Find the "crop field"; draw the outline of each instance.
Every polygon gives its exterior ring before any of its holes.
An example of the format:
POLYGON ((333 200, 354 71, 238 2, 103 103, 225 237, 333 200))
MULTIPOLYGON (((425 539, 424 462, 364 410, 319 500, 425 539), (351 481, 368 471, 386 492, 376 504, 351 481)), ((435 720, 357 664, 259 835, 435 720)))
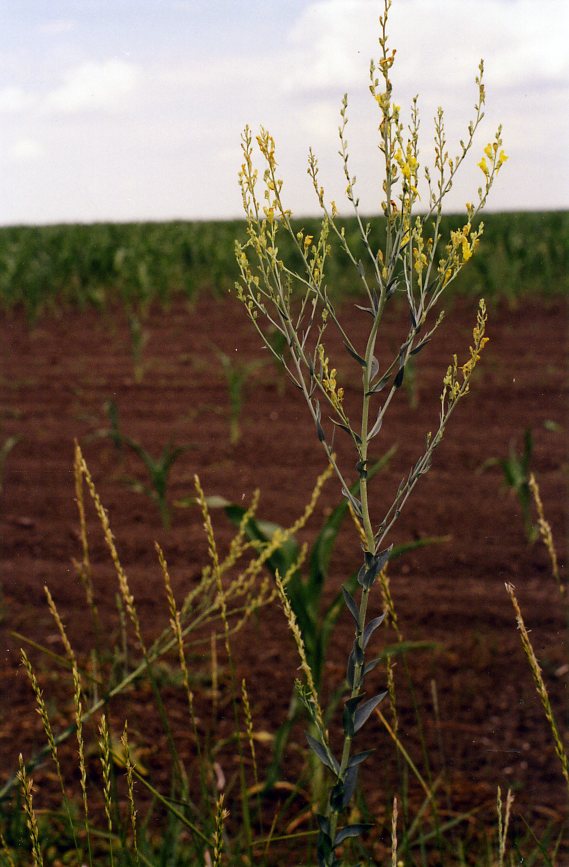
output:
MULTIPOLYGON (((317 814, 327 770, 307 744, 308 719, 293 689, 303 670, 277 582, 287 577, 335 749, 353 624, 336 599, 361 566, 358 533, 337 479, 326 474, 326 459, 298 389, 283 376, 235 297, 234 238, 244 238, 244 223, 165 223, 0 229, 1 368, 0 373, 0 477, 1 583, 0 864, 316 865, 317 814)), ((393 400, 388 429, 375 437, 369 460, 375 503, 390 502, 438 422, 441 390, 453 353, 467 358, 480 295, 487 299, 489 342, 441 446, 393 530, 391 558, 370 596, 370 617, 387 608, 386 622, 370 637, 370 651, 380 662, 369 679, 389 693, 367 721, 365 747, 375 750, 363 765, 349 820, 365 840, 342 839, 344 864, 458 865, 569 864, 569 750, 567 561, 569 213, 488 214, 482 245, 442 302, 446 319, 423 352, 411 360, 393 400), (522 629, 506 586, 512 584, 537 662, 533 669, 522 629)), ((332 251, 327 276, 355 347, 364 345, 365 323, 353 277, 340 251, 332 251)), ((396 296, 382 326, 378 353, 396 354, 409 312, 396 296)), ((347 353, 338 377, 350 407, 362 377, 357 361, 347 353)), ((333 450, 346 465, 351 459, 350 438, 338 430, 333 450)), ((326 348, 341 358, 342 342, 336 335, 326 348)), ((305 219, 298 227, 316 236, 316 221, 305 219)))

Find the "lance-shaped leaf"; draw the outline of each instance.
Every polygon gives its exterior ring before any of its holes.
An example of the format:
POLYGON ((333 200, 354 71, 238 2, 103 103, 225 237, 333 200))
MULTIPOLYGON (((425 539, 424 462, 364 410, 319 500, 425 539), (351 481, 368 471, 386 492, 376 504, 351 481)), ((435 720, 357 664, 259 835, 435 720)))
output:
POLYGON ((334 840, 333 845, 335 847, 339 846, 343 841, 351 837, 356 837, 373 827, 373 824, 367 823, 359 823, 346 826, 338 832, 334 840))
POLYGON ((361 356, 344 340, 344 346, 349 354, 363 367, 367 367, 365 359, 361 356))
POLYGON ((397 374, 394 380, 393 384, 396 389, 402 385, 404 377, 405 365, 402 365, 399 369, 397 374))
POLYGON ((370 307, 366 307, 356 304, 355 303, 355 307, 360 310, 368 313, 373 317, 375 317, 375 311, 370 307))
POLYGON ((315 411, 316 425, 317 435, 320 442, 325 442, 325 435, 322 427, 320 422, 321 418, 321 412, 320 405, 319 401, 315 401, 315 411))
POLYGON ((363 677, 364 677, 373 670, 379 665, 379 663, 383 661, 382 657, 379 657, 365 664, 363 671, 363 677))
POLYGON ((370 374, 370 381, 374 379, 377 374, 379 370, 379 362, 376 356, 374 354, 371 359, 370 374))
POLYGON ((417 354, 430 342, 431 338, 432 337, 428 336, 419 344, 414 348, 412 349, 410 354, 412 355, 416 355, 417 354))
POLYGON ((322 834, 327 837, 331 840, 330 827, 330 822, 328 818, 320 814, 317 814, 316 818, 319 829, 322 834))
POLYGON ((372 749, 370 750, 363 751, 351 757, 348 764, 348 768, 354 767, 361 764, 370 756, 376 751, 372 749))
POLYGON ((305 733, 308 743, 310 747, 324 765, 330 769, 334 774, 339 775, 339 765, 336 759, 331 753, 320 741, 313 737, 309 733, 305 733))
POLYGON ((342 493, 345 498, 349 501, 359 517, 362 517, 362 506, 360 501, 354 496, 351 493, 346 487, 342 487, 342 493))
POLYGON ((341 803, 341 809, 344 810, 349 804, 355 792, 356 788, 359 771, 359 765, 352 765, 354 766, 349 766, 346 772, 344 780, 344 788, 341 803))
POLYGON ((387 372, 375 385, 374 384, 366 394, 368 396, 379 392, 384 389, 389 382, 391 378, 391 372, 387 372))
POLYGON ((349 686, 353 688, 354 684, 355 670, 356 664, 362 665, 364 658, 363 651, 359 644, 358 638, 356 638, 348 658, 346 678, 349 686))
POLYGON ((370 639, 375 630, 381 625, 385 617, 385 613, 383 613, 370 621, 365 628, 362 641, 363 649, 365 650, 370 639))
POLYGON ((367 701, 357 709, 354 718, 354 729, 356 734, 360 730, 367 721, 373 711, 379 704, 387 694, 387 690, 377 695, 367 701))
POLYGON ((360 436, 349 426, 343 423, 339 422, 332 418, 329 419, 338 427, 344 431, 354 439, 360 445, 362 441, 360 436))
POLYGON ((365 562, 358 573, 357 579, 361 586, 367 589, 371 588, 377 576, 385 566, 389 559, 393 545, 391 545, 376 555, 373 555, 368 552, 365 553, 365 562))
POLYGON ((363 694, 361 694, 352 698, 348 699, 345 703, 343 714, 343 726, 344 732, 347 737, 351 738, 355 735, 354 722, 354 717, 357 706, 363 699, 363 694))
POLYGON ((374 424, 370 430, 368 434, 368 439, 372 439, 378 434, 381 429, 383 421, 383 409, 381 406, 378 412, 377 418, 374 424))
POLYGON ((359 613, 357 605, 353 597, 345 587, 342 587, 342 592, 346 605, 353 617, 357 626, 359 623, 359 613))

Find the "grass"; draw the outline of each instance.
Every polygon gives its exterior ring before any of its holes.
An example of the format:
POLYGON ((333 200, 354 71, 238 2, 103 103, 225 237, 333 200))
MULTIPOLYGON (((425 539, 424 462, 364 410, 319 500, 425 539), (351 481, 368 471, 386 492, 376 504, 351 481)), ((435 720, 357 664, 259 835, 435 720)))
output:
MULTIPOLYGON (((175 298, 194 299, 207 292, 221 296, 232 288, 238 275, 234 257, 234 238, 245 239, 245 223, 240 221, 202 222, 170 222, 156 223, 0 227, 0 302, 5 310, 23 308, 32 320, 45 311, 56 313, 64 306, 105 308, 119 304, 139 312, 152 303, 168 304, 175 298)), ((479 295, 483 292, 487 299, 506 298, 511 302, 536 291, 546 296, 569 293, 569 212, 522 212, 486 214, 484 238, 471 266, 460 275, 452 291, 479 295)), ((328 260, 328 274, 335 293, 346 294, 354 289, 349 261, 337 250, 328 260)), ((356 219, 342 219, 346 236, 357 255, 363 255, 356 219)), ((315 235, 320 221, 308 218, 294 221, 296 229, 315 235)), ((370 241, 376 243, 384 231, 384 220, 375 218, 370 241)), ((450 214, 443 219, 442 232, 444 238, 457 219, 450 214)), ((291 244, 283 240, 283 252, 294 263, 295 254, 291 244)))
MULTIPOLYGON (((75 475, 82 553, 77 567, 86 571, 86 607, 93 621, 92 635, 101 636, 100 616, 96 609, 98 567, 91 564, 84 520, 91 509, 98 516, 129 623, 127 670, 118 665, 111 638, 115 626, 103 623, 105 644, 73 650, 54 597, 46 596, 63 649, 60 656, 30 640, 22 654, 22 669, 30 684, 30 716, 35 704, 46 746, 37 754, 21 758, 14 777, 0 791, 0 864, 19 866, 72 864, 109 865, 240 865, 315 864, 315 818, 307 792, 315 770, 305 747, 303 763, 290 768, 290 750, 280 776, 270 778, 271 762, 257 750, 276 736, 263 730, 256 713, 256 698, 231 662, 236 631, 253 630, 256 613, 282 598, 286 608, 303 554, 294 536, 313 515, 324 478, 318 482, 311 503, 291 528, 277 527, 257 518, 258 498, 239 514, 231 513, 236 533, 223 551, 216 540, 207 499, 198 482, 196 492, 210 552, 199 582, 181 602, 175 599, 165 554, 157 547, 157 576, 161 575, 164 593, 154 616, 159 636, 148 645, 142 636, 144 629, 104 511, 82 455, 76 450, 75 475), (67 692, 68 723, 53 722, 55 689, 58 705, 67 692), (158 764, 149 764, 144 757, 149 736, 161 742, 158 764), (282 583, 278 571, 295 555, 282 583), (190 732, 191 749, 180 748, 190 732), (239 751, 237 769, 229 757, 239 751)), ((427 761, 399 728, 396 706, 390 712, 375 711, 401 764, 395 793, 386 787, 370 812, 367 791, 359 791, 352 824, 363 827, 372 822, 371 845, 377 863, 422 867, 430 863, 487 867, 558 863, 563 829, 552 827, 538 832, 523 824, 512 793, 498 790, 495 807, 480 802, 465 810, 453 808, 454 792, 440 776, 431 778, 427 761)), ((567 758, 544 679, 513 591, 509 586, 526 654, 563 774, 567 774, 567 758)), ((311 559, 332 541, 340 516, 332 513, 321 530, 311 559)), ((345 863, 353 864, 363 853, 348 835, 343 841, 345 863)), ((398 622, 391 597, 388 616, 398 622)), ((296 753, 301 747, 296 730, 292 735, 296 753)))

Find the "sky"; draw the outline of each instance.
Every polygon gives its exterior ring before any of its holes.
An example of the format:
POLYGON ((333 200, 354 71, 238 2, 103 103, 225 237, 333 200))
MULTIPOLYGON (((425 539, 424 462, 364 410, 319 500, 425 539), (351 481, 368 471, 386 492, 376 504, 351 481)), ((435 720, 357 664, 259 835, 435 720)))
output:
MULTIPOLYGON (((230 218, 242 216, 237 179, 243 126, 266 126, 275 137, 285 203, 298 215, 319 211, 305 166, 309 146, 317 153, 327 199, 336 199, 341 211, 348 214, 337 137, 340 102, 345 91, 349 97, 349 150, 363 212, 376 213, 381 199, 381 166, 377 143, 378 110, 369 92, 369 61, 377 56, 381 0, 20 0, 0 0, 0 224, 230 218)), ((474 81, 480 57, 485 58, 486 116, 469 164, 447 200, 447 210, 462 210, 465 202, 474 199, 482 177, 476 163, 501 122, 505 149, 509 156, 490 200, 491 210, 569 208, 569 3, 565 0, 392 0, 389 29, 391 46, 397 49, 394 98, 407 118, 410 101, 418 92, 421 117, 421 159, 428 165, 432 151, 433 116, 440 104, 445 110, 449 150, 456 153, 473 113, 476 91, 474 81)))

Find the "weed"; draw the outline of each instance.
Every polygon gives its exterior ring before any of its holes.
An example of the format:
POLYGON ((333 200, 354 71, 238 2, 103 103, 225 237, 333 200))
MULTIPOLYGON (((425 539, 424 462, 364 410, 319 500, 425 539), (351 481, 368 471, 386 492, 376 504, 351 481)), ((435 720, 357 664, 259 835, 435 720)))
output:
MULTIPOLYGON (((477 249, 484 225, 473 226, 486 201, 497 175, 505 161, 500 126, 478 162, 482 177, 476 204, 467 203, 465 222, 459 229, 451 229, 445 248, 440 248, 443 201, 470 149, 483 116, 485 97, 482 61, 476 81, 475 116, 455 158, 449 156, 442 108, 435 117, 434 166, 421 171, 419 160, 419 119, 417 99, 413 100, 407 135, 399 106, 394 100, 391 72, 396 53, 388 45, 387 25, 391 0, 385 0, 380 26, 380 59, 370 67, 370 92, 379 111, 379 147, 384 159, 383 243, 379 248, 371 238, 371 224, 363 222, 347 142, 348 97, 342 99, 339 130, 340 150, 347 198, 354 210, 363 250, 361 258, 356 254, 339 220, 336 202, 327 203, 315 154, 310 149, 307 169, 324 216, 317 232, 295 229, 283 196, 283 180, 279 177, 274 138, 262 127, 256 139, 264 167, 259 171, 254 164, 253 135, 247 126, 242 137, 243 160, 239 178, 247 224, 247 243, 235 242, 240 275, 236 291, 264 345, 272 352, 271 328, 281 331, 290 353, 282 362, 290 378, 303 395, 317 435, 356 520, 365 555, 356 578, 359 601, 347 585, 342 588, 343 600, 354 622, 354 642, 348 657, 342 728, 343 740, 340 752, 335 752, 315 695, 314 679, 306 674, 306 685, 297 684, 298 696, 311 722, 308 745, 329 775, 326 807, 318 813, 318 865, 328 867, 339 864, 338 849, 370 828, 366 822, 341 823, 353 800, 360 766, 372 754, 367 750, 353 754, 354 741, 387 693, 384 689, 369 698, 363 683, 377 663, 366 659, 366 651, 385 614, 367 619, 372 588, 390 558, 394 543, 386 544, 394 524, 420 478, 427 473, 453 411, 469 391, 471 378, 485 344, 486 308, 481 300, 469 358, 460 366, 455 354, 443 380, 438 428, 427 435, 424 451, 401 483, 381 520, 373 519, 368 491, 371 442, 381 431, 389 407, 403 383, 409 360, 425 348, 442 321, 442 313, 432 322, 433 309, 477 249), (330 296, 326 274, 333 238, 353 266, 366 302, 357 308, 371 321, 365 349, 355 346, 330 296), (329 325, 338 332, 347 356, 361 371, 360 422, 351 422, 340 381, 343 359, 332 360, 325 337, 329 325), (384 309, 397 294, 405 298, 411 323, 404 329, 400 349, 390 361, 375 355, 384 309), (342 430, 351 440, 357 462, 358 492, 354 493, 343 466, 339 465, 333 446, 335 430, 342 430), (418 216, 420 174, 428 187, 427 213, 418 216), (281 240, 285 236, 295 247, 295 258, 283 259, 281 240)), ((295 638, 304 670, 306 655, 284 585, 280 597, 295 638)))

